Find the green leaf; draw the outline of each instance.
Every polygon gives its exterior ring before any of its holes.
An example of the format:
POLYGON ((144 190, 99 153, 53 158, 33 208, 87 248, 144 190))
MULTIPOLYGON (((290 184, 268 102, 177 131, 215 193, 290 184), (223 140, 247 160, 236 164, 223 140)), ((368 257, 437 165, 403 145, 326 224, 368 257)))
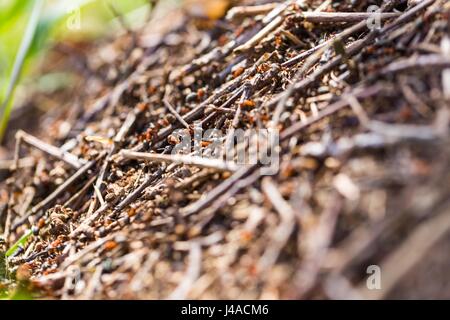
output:
MULTIPOLYGON (((23 16, 28 10, 33 1, 28 0, 16 1, 17 0, 11 1, 5 5, 4 3, 0 7, 0 31, 7 28, 7 27, 16 22, 16 20, 23 16)), ((4 1, 6 0, 1 0, 4 1)))
POLYGON ((24 245, 33 233, 31 229, 27 231, 26 231, 18 241, 12 246, 11 247, 5 254, 6 257, 9 257, 15 253, 19 247, 24 245))

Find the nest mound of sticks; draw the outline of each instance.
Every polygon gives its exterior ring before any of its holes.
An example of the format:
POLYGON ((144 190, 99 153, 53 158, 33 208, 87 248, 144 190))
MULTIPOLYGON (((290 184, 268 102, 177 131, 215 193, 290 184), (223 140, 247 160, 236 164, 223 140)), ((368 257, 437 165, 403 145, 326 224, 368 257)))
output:
MULTIPOLYGON (((203 19, 180 10, 171 12, 162 22, 157 14, 140 32, 125 32, 113 40, 89 49, 82 79, 75 89, 47 113, 34 132, 17 131, 15 158, 7 163, 10 168, 3 181, 1 224, 5 249, 15 246, 6 257, 8 272, 20 284, 37 289, 41 297, 98 299, 105 298, 196 299, 381 298, 450 297, 448 244, 450 225, 450 146, 449 142, 450 96, 450 4, 446 1, 278 1, 231 1, 229 10, 218 20, 203 19), (279 141, 270 155, 278 154, 277 170, 269 173, 261 162, 238 163, 228 159, 208 156, 212 147, 225 147, 228 138, 239 129, 279 132, 279 141), (218 138, 203 136, 175 155, 181 133, 190 134, 215 129, 223 135, 218 138), (381 275, 381 289, 375 277, 381 275)), ((252 141, 237 142, 235 147, 245 151, 252 147, 252 141)))

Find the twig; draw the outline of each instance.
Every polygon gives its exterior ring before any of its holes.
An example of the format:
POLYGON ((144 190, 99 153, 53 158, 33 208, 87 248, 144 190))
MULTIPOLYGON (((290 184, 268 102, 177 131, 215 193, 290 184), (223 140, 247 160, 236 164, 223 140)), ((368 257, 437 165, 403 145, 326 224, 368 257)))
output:
POLYGON ((278 16, 274 19, 260 31, 248 41, 244 44, 234 49, 234 53, 239 54, 237 53, 242 53, 252 48, 256 45, 265 37, 279 26, 282 24, 284 17, 280 15, 281 16, 278 16))
POLYGON ((226 19, 231 20, 245 17, 258 15, 262 14, 266 14, 273 10, 274 9, 280 4, 278 3, 269 3, 267 4, 258 5, 250 6, 238 6, 231 8, 228 12, 226 16, 226 19))
POLYGON ((16 167, 17 169, 28 168, 33 167, 36 163, 35 159, 32 157, 23 157, 25 158, 21 158, 17 161, 13 159, 14 160, 0 160, 0 171, 10 170, 14 170, 16 167))
POLYGON ((189 130, 190 130, 190 126, 189 125, 182 117, 171 105, 167 99, 163 99, 163 102, 165 105, 169 110, 177 119, 181 124, 189 130))
MULTIPOLYGON (((95 184, 95 189, 99 191, 100 198, 102 194, 101 192, 103 187, 103 182, 108 171, 110 166, 112 157, 117 151, 125 138, 131 129, 134 125, 140 112, 139 108, 135 108, 132 112, 128 113, 127 117, 113 139, 113 144, 104 162, 95 184)), ((92 204, 93 211, 97 204, 95 198, 92 204)))
POLYGON ((119 154, 119 156, 125 159, 143 160, 147 160, 157 162, 173 162, 196 166, 203 168, 207 168, 214 169, 222 171, 230 171, 235 172, 241 167, 233 162, 226 162, 219 159, 210 158, 206 158, 198 156, 185 155, 175 154, 171 155, 163 154, 136 152, 129 150, 122 150, 119 154))
MULTIPOLYGON (((296 18, 305 20, 305 21, 313 23, 332 23, 355 22, 366 21, 374 16, 374 13, 360 12, 303 12, 299 14, 296 14, 296 18)), ((377 19, 378 17, 382 20, 398 17, 401 13, 377 13, 377 19)))
MULTIPOLYGON (((294 124, 280 133, 280 141, 285 141, 301 131, 305 129, 315 123, 333 114, 349 105, 347 100, 342 99, 325 108, 324 110, 319 112, 317 116, 313 118, 309 118, 307 121, 294 124)), ((354 90, 353 95, 360 98, 367 98, 375 95, 379 93, 382 89, 380 86, 376 85, 371 87, 365 88, 358 88, 354 90)))
POLYGON ((71 265, 76 262, 90 252, 105 244, 107 242, 119 236, 120 235, 109 235, 105 237, 100 239, 99 239, 83 248, 83 249, 75 254, 68 257, 64 261, 60 266, 59 268, 62 272, 63 271, 69 267, 71 265))
POLYGON ((86 218, 78 227, 69 234, 69 238, 74 239, 79 235, 84 232, 86 231, 86 230, 100 215, 113 206, 113 203, 105 202, 105 204, 101 206, 93 213, 87 217, 86 218))
POLYGON ((346 99, 348 99, 349 104, 354 111, 363 126, 372 131, 381 135, 389 136, 395 138, 424 140, 429 141, 437 138, 437 134, 433 128, 429 126, 419 125, 413 125, 387 124, 379 121, 371 120, 365 112, 363 108, 359 102, 354 96, 350 95, 346 95, 346 99))
POLYGON ((68 152, 66 152, 56 147, 46 143, 43 141, 21 130, 16 133, 16 139, 27 144, 36 148, 56 158, 62 160, 77 169, 78 169, 87 162, 82 159, 80 159, 74 155, 68 152))
POLYGON ((296 56, 290 59, 282 64, 283 67, 288 67, 293 65, 301 61, 308 56, 314 52, 326 46, 329 46, 336 41, 342 41, 344 40, 353 34, 367 28, 367 22, 363 20, 355 25, 348 28, 315 47, 303 52, 296 56))
POLYGON ((207 247, 216 244, 222 240, 223 240, 224 236, 223 232, 219 231, 218 231, 208 235, 208 236, 195 238, 194 240, 188 241, 179 241, 174 243, 173 248, 174 250, 181 251, 188 251, 190 250, 192 241, 194 241, 198 243, 203 247, 207 247))
POLYGON ((183 190, 191 185, 196 182, 202 181, 206 179, 216 171, 214 170, 210 170, 206 169, 200 171, 185 179, 176 184, 175 189, 183 190))
POLYGON ((312 290, 316 282, 329 248, 335 230, 338 217, 343 205, 343 200, 338 194, 333 194, 332 199, 327 205, 320 217, 317 227, 315 228, 305 235, 305 241, 308 247, 306 249, 307 251, 301 265, 296 274, 294 280, 295 288, 296 286, 295 298, 305 298, 308 293, 312 290))
POLYGON ((96 159, 88 162, 67 180, 62 184, 54 191, 43 200, 35 206, 28 212, 18 221, 13 225, 12 229, 15 230, 27 221, 29 217, 35 214, 49 205, 71 186, 72 184, 82 176, 97 163, 97 161, 104 155, 101 155, 96 159))
POLYGON ((280 215, 281 221, 277 227, 273 232, 272 236, 272 240, 264 252, 258 263, 258 271, 263 273, 271 268, 276 261, 282 249, 284 248, 292 233, 295 225, 294 221, 295 215, 293 208, 283 198, 279 192, 278 189, 273 183, 269 177, 267 177, 262 180, 262 189, 266 197, 272 204, 274 208, 280 215))
POLYGON ((436 2, 436 0, 426 0, 422 1, 405 12, 393 22, 382 29, 380 33, 385 34, 389 33, 395 29, 400 25, 406 22, 407 22, 419 12, 429 6, 436 2))
POLYGON ((415 109, 420 115, 426 118, 430 113, 431 111, 430 107, 424 102, 422 100, 414 91, 412 88, 405 83, 402 83, 401 86, 402 92, 405 98, 415 109))
MULTIPOLYGON (((263 63, 269 60, 272 56, 272 54, 263 54, 254 65, 246 70, 238 77, 224 84, 213 94, 208 98, 196 107, 184 115, 183 114, 183 119, 188 123, 193 121, 199 118, 204 112, 206 108, 224 95, 242 89, 241 84, 243 80, 253 75, 257 72, 257 68, 263 63)), ((176 125, 172 125, 166 128, 165 128, 159 132, 157 137, 156 142, 159 142, 164 139, 172 133, 177 127, 176 125)), ((133 147, 133 151, 139 151, 143 149, 143 144, 140 144, 134 148, 133 147)), ((226 102, 220 107, 223 107, 227 105, 226 102)))
POLYGON ((225 192, 216 199, 214 199, 208 207, 202 209, 204 217, 199 226, 203 229, 214 217, 216 212, 225 206, 227 202, 239 192, 242 190, 247 188, 253 185, 257 180, 261 178, 262 174, 259 170, 255 170, 254 172, 244 178, 237 181, 225 192))
POLYGON ((72 206, 84 193, 86 193, 89 188, 90 188, 97 177, 95 176, 94 176, 90 178, 85 185, 68 200, 65 202, 63 206, 66 207, 72 206))
MULTIPOLYGON (((435 0, 427 0, 404 13, 391 23, 380 30, 372 30, 365 38, 356 41, 346 48, 347 56, 348 58, 358 53, 369 43, 375 39, 378 34, 387 34, 393 31, 401 24, 406 22, 418 12, 435 2, 435 0)), ((342 55, 338 55, 326 64, 316 70, 310 75, 295 85, 294 90, 298 92, 307 89, 326 73, 330 72, 334 68, 339 65, 340 62, 343 57, 342 55)), ((368 25, 363 21, 353 27, 356 29, 360 29, 368 25)), ((276 103, 285 96, 282 93, 281 95, 273 99, 270 104, 276 103)))
POLYGON ((416 72, 421 69, 432 69, 437 68, 441 69, 446 68, 450 68, 450 58, 432 54, 433 55, 422 55, 422 56, 405 59, 401 59, 394 62, 381 70, 380 75, 385 75, 402 72, 408 71, 412 71, 416 72))
POLYGON ((23 194, 24 192, 23 198, 25 198, 21 200, 22 204, 18 212, 19 216, 21 216, 25 215, 25 214, 32 202, 36 193, 36 191, 34 187, 25 187, 23 194))
POLYGON ((186 298, 193 285, 200 275, 201 269, 201 263, 202 255, 201 246, 197 241, 192 241, 190 245, 191 246, 189 255, 188 268, 185 275, 184 279, 172 293, 170 294, 169 299, 174 300, 181 300, 186 298))
POLYGON ((96 100, 91 109, 84 113, 76 125, 74 129, 75 131, 84 129, 84 126, 98 114, 104 110, 109 106, 115 106, 126 90, 152 65, 156 63, 157 61, 156 57, 152 55, 143 59, 137 67, 135 71, 127 78, 118 84, 111 90, 106 94, 96 100))
POLYGON ((146 260, 143 262, 142 266, 139 270, 130 281, 130 289, 137 293, 141 292, 144 287, 145 283, 145 282, 148 278, 148 275, 153 267, 160 257, 160 253, 156 251, 151 251, 147 256, 146 260))
POLYGON ((84 299, 88 300, 93 298, 96 290, 98 289, 101 284, 101 276, 103 272, 103 265, 100 265, 96 267, 94 272, 91 278, 89 283, 86 288, 84 292, 84 299))
POLYGON ((101 206, 102 206, 106 203, 105 202, 101 193, 100 189, 95 185, 93 187, 97 198, 99 201, 101 206))
POLYGON ((118 212, 122 210, 132 202, 138 198, 146 188, 150 186, 155 180, 161 177, 165 170, 166 169, 162 168, 155 173, 151 175, 137 188, 132 192, 122 201, 114 208, 114 212, 118 212))
POLYGON ((235 172, 231 177, 224 181, 211 191, 203 198, 192 204, 186 207, 181 210, 184 216, 188 216, 197 212, 205 208, 212 202, 219 197, 230 188, 232 187, 234 183, 238 181, 248 175, 252 170, 257 168, 257 165, 253 165, 249 167, 244 167, 235 172))
POLYGON ((418 263, 422 260, 425 255, 431 251, 434 245, 446 235, 450 229, 450 210, 444 209, 436 216, 418 226, 402 244, 381 263, 380 267, 383 273, 382 281, 383 284, 381 290, 368 290, 365 280, 358 288, 360 293, 367 299, 382 299, 386 297, 400 280, 418 263), (403 263, 398 263, 399 260, 403 263))

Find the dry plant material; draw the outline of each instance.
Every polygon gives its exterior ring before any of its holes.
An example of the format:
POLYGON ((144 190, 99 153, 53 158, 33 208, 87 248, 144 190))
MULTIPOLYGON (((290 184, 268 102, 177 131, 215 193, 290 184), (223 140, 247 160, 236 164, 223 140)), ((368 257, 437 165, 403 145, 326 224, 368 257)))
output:
MULTIPOLYGON (((0 246, 18 248, 8 259, 9 273, 28 276, 40 297, 87 299, 237 298, 242 299, 275 298, 399 298, 409 295, 402 287, 428 276, 416 272, 437 260, 449 262, 447 252, 433 251, 448 235, 449 223, 448 214, 450 150, 449 141, 449 6, 441 0, 407 1, 384 1, 376 14, 367 10, 372 1, 249 1, 222 1, 215 7, 211 1, 189 1, 199 6, 194 12, 187 3, 162 22, 153 14, 147 26, 136 32, 126 31, 111 42, 93 45, 86 54, 91 70, 84 72, 77 90, 68 89, 56 97, 58 109, 46 108, 47 98, 33 97, 43 108, 52 110, 45 118, 46 127, 17 132, 15 145, 10 145, 10 160, 1 160, 0 229, 4 235, 0 246), (215 144, 223 151, 235 132, 250 129, 279 130, 279 170, 267 177, 261 162, 240 164, 231 159, 205 157, 215 144), (385 290, 368 293, 365 289, 367 266, 375 264, 387 273, 385 290), (184 154, 173 152, 184 134, 206 133, 210 128, 222 133, 220 137, 203 136, 187 146, 184 154), (434 261, 423 258, 433 254, 434 261)), ((430 284, 433 297, 449 299, 448 292, 438 290, 446 274, 422 280, 430 284)), ((252 141, 237 141, 234 148, 246 152, 260 145, 252 141)))

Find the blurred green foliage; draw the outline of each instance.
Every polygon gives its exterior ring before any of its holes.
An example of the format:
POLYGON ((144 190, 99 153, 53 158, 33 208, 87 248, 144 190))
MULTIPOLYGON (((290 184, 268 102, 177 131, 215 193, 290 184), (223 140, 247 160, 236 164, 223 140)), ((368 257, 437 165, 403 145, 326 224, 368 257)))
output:
MULTIPOLYGON (((112 30, 111 25, 118 22, 115 13, 122 15, 131 26, 138 21, 135 16, 127 21, 127 15, 138 14, 150 9, 149 0, 43 0, 44 2, 36 28, 32 32, 32 41, 26 53, 26 57, 21 67, 19 84, 31 74, 45 55, 46 50, 53 41, 65 39, 94 39, 112 30)), ((28 23, 35 7, 35 0, 0 0, 0 106, 5 100, 8 86, 12 81, 13 68, 18 56, 28 23)), ((4 110, 0 110, 1 114, 0 139, 1 139, 8 120, 10 110, 13 104, 12 97, 4 110)))

